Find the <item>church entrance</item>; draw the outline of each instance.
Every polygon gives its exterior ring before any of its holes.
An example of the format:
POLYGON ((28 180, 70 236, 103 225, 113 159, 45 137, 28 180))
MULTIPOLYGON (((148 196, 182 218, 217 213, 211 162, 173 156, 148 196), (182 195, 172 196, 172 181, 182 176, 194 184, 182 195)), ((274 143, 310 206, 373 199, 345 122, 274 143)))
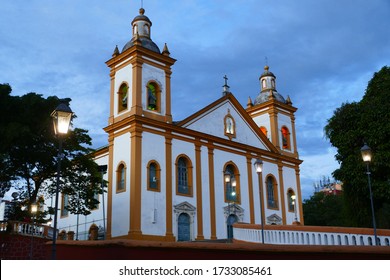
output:
POLYGON ((228 216, 227 223, 227 237, 230 241, 233 237, 233 224, 237 222, 238 221, 238 217, 236 215, 232 214, 228 216))
POLYGON ((181 213, 178 218, 178 241, 190 241, 190 217, 189 215, 185 213, 181 213))

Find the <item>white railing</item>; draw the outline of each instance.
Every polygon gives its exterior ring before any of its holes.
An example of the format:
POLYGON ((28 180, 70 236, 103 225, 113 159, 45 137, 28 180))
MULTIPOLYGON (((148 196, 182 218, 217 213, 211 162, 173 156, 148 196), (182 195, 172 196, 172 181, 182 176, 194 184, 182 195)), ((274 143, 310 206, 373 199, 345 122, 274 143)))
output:
MULTIPOLYGON (((373 229, 353 228, 329 227, 299 226, 272 226, 266 225, 264 228, 264 244, 278 244, 301 245, 342 245, 346 246, 351 245, 357 246, 375 245, 374 238, 373 229)), ((262 231, 260 225, 239 224, 235 224, 233 230, 234 240, 255 243, 262 243, 262 231)), ((390 230, 378 230, 377 238, 379 246, 390 246, 390 230)))
POLYGON ((10 232, 22 235, 27 235, 31 236, 32 235, 38 237, 43 237, 51 239, 53 236, 53 228, 50 227, 46 225, 27 223, 28 222, 3 221, 1 222, 0 223, 0 231, 5 231, 9 230, 10 232))

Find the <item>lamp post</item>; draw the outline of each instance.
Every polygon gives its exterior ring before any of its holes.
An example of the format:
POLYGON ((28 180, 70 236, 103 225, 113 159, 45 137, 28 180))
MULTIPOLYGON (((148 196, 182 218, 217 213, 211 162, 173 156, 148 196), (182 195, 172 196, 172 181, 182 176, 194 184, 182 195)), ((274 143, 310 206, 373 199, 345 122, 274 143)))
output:
POLYGON ((102 195, 102 203, 103 221, 103 231, 104 229, 103 236, 103 240, 105 240, 106 236, 105 216, 105 211, 104 194, 104 188, 105 186, 103 177, 107 170, 107 165, 100 165, 99 164, 98 169, 100 173, 101 171, 102 181, 101 183, 103 192, 102 195))
POLYGON ((38 206, 35 202, 31 204, 30 209, 32 215, 31 216, 32 221, 31 236, 31 240, 30 255, 30 259, 33 259, 33 243, 34 239, 33 239, 35 228, 35 222, 34 218, 38 210, 38 206))
POLYGON ((375 243, 375 245, 379 245, 378 243, 376 229, 376 225, 374 209, 373 198, 371 185, 371 181, 369 165, 372 159, 372 152, 370 147, 365 143, 363 147, 361 149, 361 153, 363 161, 366 163, 367 171, 366 173, 368 178, 368 183, 370 199, 372 215, 372 221, 374 233, 375 243))
POLYGON ((261 176, 263 167, 263 163, 261 159, 256 159, 255 163, 254 161, 254 165, 257 175, 258 173, 258 179, 260 198, 260 203, 261 221, 261 228, 262 242, 264 245, 264 226, 263 207, 263 194, 262 189, 261 176))
POLYGON ((52 260, 56 259, 56 251, 57 229, 58 204, 59 189, 61 168, 61 160, 63 156, 62 153, 62 136, 68 133, 71 120, 73 113, 70 108, 68 104, 72 99, 62 99, 57 107, 51 114, 51 116, 53 119, 54 131, 58 138, 59 144, 57 160, 57 173, 55 195, 54 223, 53 237, 52 250, 52 260))

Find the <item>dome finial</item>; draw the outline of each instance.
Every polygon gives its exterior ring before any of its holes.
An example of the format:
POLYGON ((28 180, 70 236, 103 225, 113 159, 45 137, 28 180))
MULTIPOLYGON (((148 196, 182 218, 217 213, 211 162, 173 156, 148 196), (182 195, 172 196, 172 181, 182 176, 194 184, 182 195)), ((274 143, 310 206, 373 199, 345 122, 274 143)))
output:
POLYGON ((140 15, 144 15, 145 11, 145 9, 141 8, 139 10, 140 15))

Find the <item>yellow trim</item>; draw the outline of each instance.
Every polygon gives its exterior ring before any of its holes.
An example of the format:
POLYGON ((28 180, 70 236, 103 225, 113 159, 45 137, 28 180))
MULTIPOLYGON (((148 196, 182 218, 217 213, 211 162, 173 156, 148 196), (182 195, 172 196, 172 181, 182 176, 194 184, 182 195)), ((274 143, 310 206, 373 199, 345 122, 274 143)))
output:
POLYGON ((283 224, 287 224, 286 218, 285 199, 284 187, 283 172, 283 167, 280 162, 279 164, 278 162, 278 169, 280 192, 280 203, 282 214, 282 222, 283 224))
POLYGON ((211 234, 210 239, 214 240, 217 239, 216 232, 216 213, 215 196, 214 165, 214 148, 210 146, 208 146, 208 159, 209 179, 209 192, 210 198, 209 196, 210 202, 210 228, 211 234))
POLYGON ((255 223, 255 216, 254 203, 253 186, 252 167, 252 159, 250 155, 247 155, 247 166, 248 184, 248 192, 249 200, 250 218, 250 223, 253 224, 255 223))
POLYGON ((196 240, 204 240, 203 229, 203 213, 202 192, 202 184, 201 163, 201 145, 196 143, 195 147, 195 151, 196 177, 196 192, 197 214, 197 235, 196 240))
POLYGON ((175 238, 173 234, 173 224, 172 222, 173 218, 172 189, 172 137, 171 135, 167 135, 165 139, 165 155, 166 163, 165 161, 166 171, 166 226, 166 239, 169 241, 175 241, 175 238))
POLYGON ((131 134, 130 138, 131 142, 131 152, 130 150, 131 160, 130 192, 130 228, 128 232, 130 239, 141 239, 142 235, 141 226, 141 179, 142 173, 141 169, 142 159, 142 127, 136 124, 131 127, 131 134))

